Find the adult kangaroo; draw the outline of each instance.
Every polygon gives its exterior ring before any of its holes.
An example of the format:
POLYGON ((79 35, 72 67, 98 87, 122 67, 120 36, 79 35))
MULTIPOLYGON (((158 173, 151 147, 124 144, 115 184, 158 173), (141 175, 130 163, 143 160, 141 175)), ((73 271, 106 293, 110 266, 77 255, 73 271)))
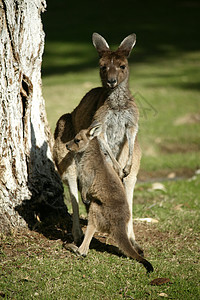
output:
POLYGON ((72 203, 73 215, 73 222, 72 233, 76 243, 80 242, 82 234, 79 222, 77 176, 76 166, 72 155, 66 148, 66 143, 72 139, 80 130, 88 128, 95 120, 103 125, 102 134, 102 148, 106 145, 114 156, 123 171, 124 176, 123 182, 126 192, 129 209, 128 236, 132 243, 136 248, 138 252, 142 254, 142 251, 135 241, 132 218, 132 202, 134 189, 140 164, 141 152, 137 139, 138 123, 139 116, 137 107, 130 92, 128 84, 129 75, 128 58, 136 41, 136 35, 132 34, 124 39, 116 51, 111 51, 106 41, 101 35, 94 33, 92 38, 93 43, 99 54, 100 75, 102 83, 102 87, 94 88, 87 93, 71 114, 65 114, 59 119, 55 130, 54 159, 61 177, 64 182, 68 185, 72 203))
POLYGON ((80 190, 83 198, 87 197, 90 201, 88 208, 88 223, 84 239, 79 248, 72 244, 72 250, 78 254, 83 256, 87 255, 92 237, 97 230, 104 233, 108 233, 115 241, 121 250, 128 256, 136 260, 145 266, 148 272, 152 272, 153 268, 151 264, 138 253, 133 246, 127 234, 128 225, 130 214, 128 203, 124 187, 119 177, 116 173, 111 165, 106 161, 106 157, 102 150, 97 137, 100 133, 102 129, 101 124, 97 124, 87 129, 82 130, 70 141, 66 145, 67 149, 73 153, 77 169, 77 173, 80 184, 80 190))

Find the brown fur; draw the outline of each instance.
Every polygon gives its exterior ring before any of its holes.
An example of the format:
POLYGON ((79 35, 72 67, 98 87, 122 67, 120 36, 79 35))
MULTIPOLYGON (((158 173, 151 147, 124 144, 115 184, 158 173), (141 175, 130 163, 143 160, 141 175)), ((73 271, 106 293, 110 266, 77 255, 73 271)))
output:
POLYGON ((138 117, 138 110, 133 98, 130 93, 128 85, 129 71, 127 59, 135 42, 135 34, 131 35, 124 39, 116 51, 111 51, 106 41, 99 34, 93 34, 93 42, 100 56, 100 75, 103 87, 93 89, 84 96, 80 103, 71 114, 65 114, 58 120, 55 132, 54 158, 60 175, 63 181, 68 185, 71 197, 73 210, 73 227, 72 231, 75 241, 78 242, 81 238, 82 233, 80 229, 78 207, 77 172, 73 158, 64 145, 70 140, 82 129, 86 129, 94 122, 100 122, 103 127, 101 136, 99 139, 102 150, 109 154, 106 159, 112 163, 114 168, 121 177, 124 177, 123 182, 127 196, 129 209, 128 235, 131 240, 132 244, 136 246, 135 238, 133 230, 132 217, 132 201, 134 186, 136 181, 140 163, 141 153, 137 139, 138 117))
POLYGON ((88 213, 88 225, 83 243, 76 250, 79 254, 85 256, 88 252, 90 242, 96 230, 106 233, 113 237, 121 250, 128 256, 138 261, 144 265, 148 272, 153 271, 152 265, 140 255, 137 252, 133 247, 127 235, 127 227, 130 215, 129 208, 123 184, 111 166, 106 161, 105 157, 100 148, 99 143, 96 137, 99 133, 99 125, 96 126, 87 130, 83 130, 76 135, 74 139, 67 143, 67 149, 75 154, 75 159, 83 197, 87 196, 90 201, 88 213))

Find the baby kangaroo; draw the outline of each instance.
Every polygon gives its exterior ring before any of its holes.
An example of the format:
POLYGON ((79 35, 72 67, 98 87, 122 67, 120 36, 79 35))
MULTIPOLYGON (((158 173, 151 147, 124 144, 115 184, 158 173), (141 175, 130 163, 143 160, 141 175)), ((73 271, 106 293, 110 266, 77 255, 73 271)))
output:
POLYGON ((108 233, 115 241, 124 254, 136 260, 144 265, 148 272, 152 272, 153 268, 151 264, 141 256, 138 253, 134 248, 129 238, 127 233, 130 214, 128 203, 124 187, 119 177, 109 163, 105 160, 105 154, 103 154, 98 141, 98 136, 101 132, 102 128, 99 123, 88 129, 82 130, 71 141, 67 143, 66 147, 74 156, 78 174, 78 178, 80 182, 80 189, 83 200, 86 197, 91 201, 88 209, 88 223, 84 239, 80 247, 73 246, 77 253, 83 256, 87 255, 92 237, 97 230, 101 232, 108 233))

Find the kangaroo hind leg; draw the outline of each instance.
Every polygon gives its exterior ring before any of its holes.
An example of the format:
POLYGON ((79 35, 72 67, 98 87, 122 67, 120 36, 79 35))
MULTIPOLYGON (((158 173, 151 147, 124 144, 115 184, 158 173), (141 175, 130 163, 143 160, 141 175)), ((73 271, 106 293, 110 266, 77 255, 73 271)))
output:
POLYGON ((124 184, 127 196, 128 203, 129 207, 130 216, 128 224, 128 231, 127 233, 130 241, 133 246, 138 253, 139 254, 144 257, 144 253, 142 249, 138 244, 135 239, 135 236, 133 228, 133 212, 132 214, 133 206, 133 193, 135 184, 137 179, 136 177, 131 178, 131 176, 129 176, 124 179, 124 184))
POLYGON ((79 201, 78 192, 77 179, 75 166, 73 163, 70 167, 69 165, 67 172, 61 176, 64 178, 62 178, 65 184, 67 184, 68 187, 72 205, 73 216, 72 214, 73 225, 72 228, 72 233, 74 240, 74 242, 78 245, 80 245, 82 241, 83 232, 82 232, 79 219, 79 201))
POLYGON ((85 236, 83 241, 80 247, 79 247, 77 251, 80 255, 85 257, 87 254, 89 250, 89 246, 93 236, 96 230, 96 227, 92 224, 89 223, 86 229, 85 236))

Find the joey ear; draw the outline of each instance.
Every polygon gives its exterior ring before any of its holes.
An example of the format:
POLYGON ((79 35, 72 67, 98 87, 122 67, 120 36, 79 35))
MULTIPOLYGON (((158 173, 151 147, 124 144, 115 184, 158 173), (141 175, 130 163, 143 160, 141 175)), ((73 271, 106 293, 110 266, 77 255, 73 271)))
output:
POLYGON ((122 51, 126 57, 129 57, 130 54, 132 49, 134 46, 136 42, 136 33, 135 35, 134 33, 130 35, 125 38, 121 43, 118 49, 121 52, 122 51))
POLYGON ((92 139, 97 136, 102 132, 102 125, 99 123, 94 123, 94 125, 93 123, 89 129, 88 133, 89 139, 92 139))
POLYGON ((97 50, 100 56, 101 57, 103 53, 104 52, 109 50, 109 46, 105 39, 99 34, 97 33, 93 33, 92 38, 93 44, 94 46, 97 50))

